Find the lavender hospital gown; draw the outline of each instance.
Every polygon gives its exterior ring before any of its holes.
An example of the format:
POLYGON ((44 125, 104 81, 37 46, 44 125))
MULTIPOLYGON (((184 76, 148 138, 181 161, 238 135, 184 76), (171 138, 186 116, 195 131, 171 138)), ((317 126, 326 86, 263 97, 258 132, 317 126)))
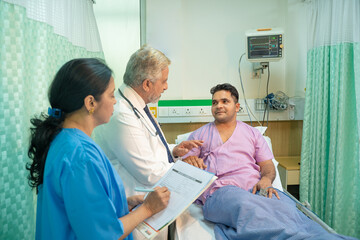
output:
POLYGON ((213 121, 190 134, 189 140, 205 140, 202 147, 191 150, 186 156, 197 156, 203 159, 208 171, 216 174, 218 178, 200 197, 197 201, 204 204, 203 211, 205 219, 215 223, 215 233, 216 239, 330 239, 355 239, 348 237, 329 233, 318 224, 310 219, 297 209, 295 202, 286 195, 278 190, 280 201, 274 195, 272 199, 253 194, 249 191, 260 179, 260 169, 257 163, 272 159, 273 155, 261 133, 256 129, 238 120, 237 125, 231 137, 224 144, 213 121))

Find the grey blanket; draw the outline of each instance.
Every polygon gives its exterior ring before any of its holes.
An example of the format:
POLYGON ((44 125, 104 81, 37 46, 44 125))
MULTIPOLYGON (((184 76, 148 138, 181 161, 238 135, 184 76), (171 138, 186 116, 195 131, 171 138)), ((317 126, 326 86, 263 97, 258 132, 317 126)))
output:
POLYGON ((215 223, 215 235, 217 240, 228 239, 244 239, 248 240, 255 239, 315 239, 319 240, 340 239, 355 239, 355 238, 329 233, 318 224, 309 218, 296 208, 296 203, 285 194, 278 190, 280 201, 275 196, 271 199, 259 195, 258 196, 234 186, 226 186, 217 190, 207 199, 203 209, 205 219, 215 223))

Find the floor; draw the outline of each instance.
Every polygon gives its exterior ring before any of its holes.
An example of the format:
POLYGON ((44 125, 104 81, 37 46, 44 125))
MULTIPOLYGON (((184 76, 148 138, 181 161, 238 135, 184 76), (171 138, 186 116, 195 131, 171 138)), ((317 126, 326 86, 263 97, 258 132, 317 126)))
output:
POLYGON ((287 187, 287 191, 291 194, 297 199, 299 200, 299 185, 288 185, 287 187))

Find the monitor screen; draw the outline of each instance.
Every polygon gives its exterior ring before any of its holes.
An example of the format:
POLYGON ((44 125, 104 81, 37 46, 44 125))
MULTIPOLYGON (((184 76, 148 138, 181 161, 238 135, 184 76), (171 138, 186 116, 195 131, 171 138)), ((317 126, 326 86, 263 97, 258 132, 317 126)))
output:
POLYGON ((254 59, 252 60, 259 59, 270 59, 281 58, 282 56, 282 33, 277 35, 253 36, 249 36, 247 37, 248 51, 248 58, 249 60, 254 59))

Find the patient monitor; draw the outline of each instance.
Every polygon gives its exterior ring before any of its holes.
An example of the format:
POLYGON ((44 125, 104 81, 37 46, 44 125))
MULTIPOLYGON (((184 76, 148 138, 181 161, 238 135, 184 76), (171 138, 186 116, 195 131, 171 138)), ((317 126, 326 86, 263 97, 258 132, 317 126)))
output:
POLYGON ((246 52, 248 61, 253 62, 268 62, 279 61, 283 56, 283 31, 280 29, 274 29, 268 28, 270 29, 262 29, 250 30, 246 32, 246 44, 247 50, 246 52))

